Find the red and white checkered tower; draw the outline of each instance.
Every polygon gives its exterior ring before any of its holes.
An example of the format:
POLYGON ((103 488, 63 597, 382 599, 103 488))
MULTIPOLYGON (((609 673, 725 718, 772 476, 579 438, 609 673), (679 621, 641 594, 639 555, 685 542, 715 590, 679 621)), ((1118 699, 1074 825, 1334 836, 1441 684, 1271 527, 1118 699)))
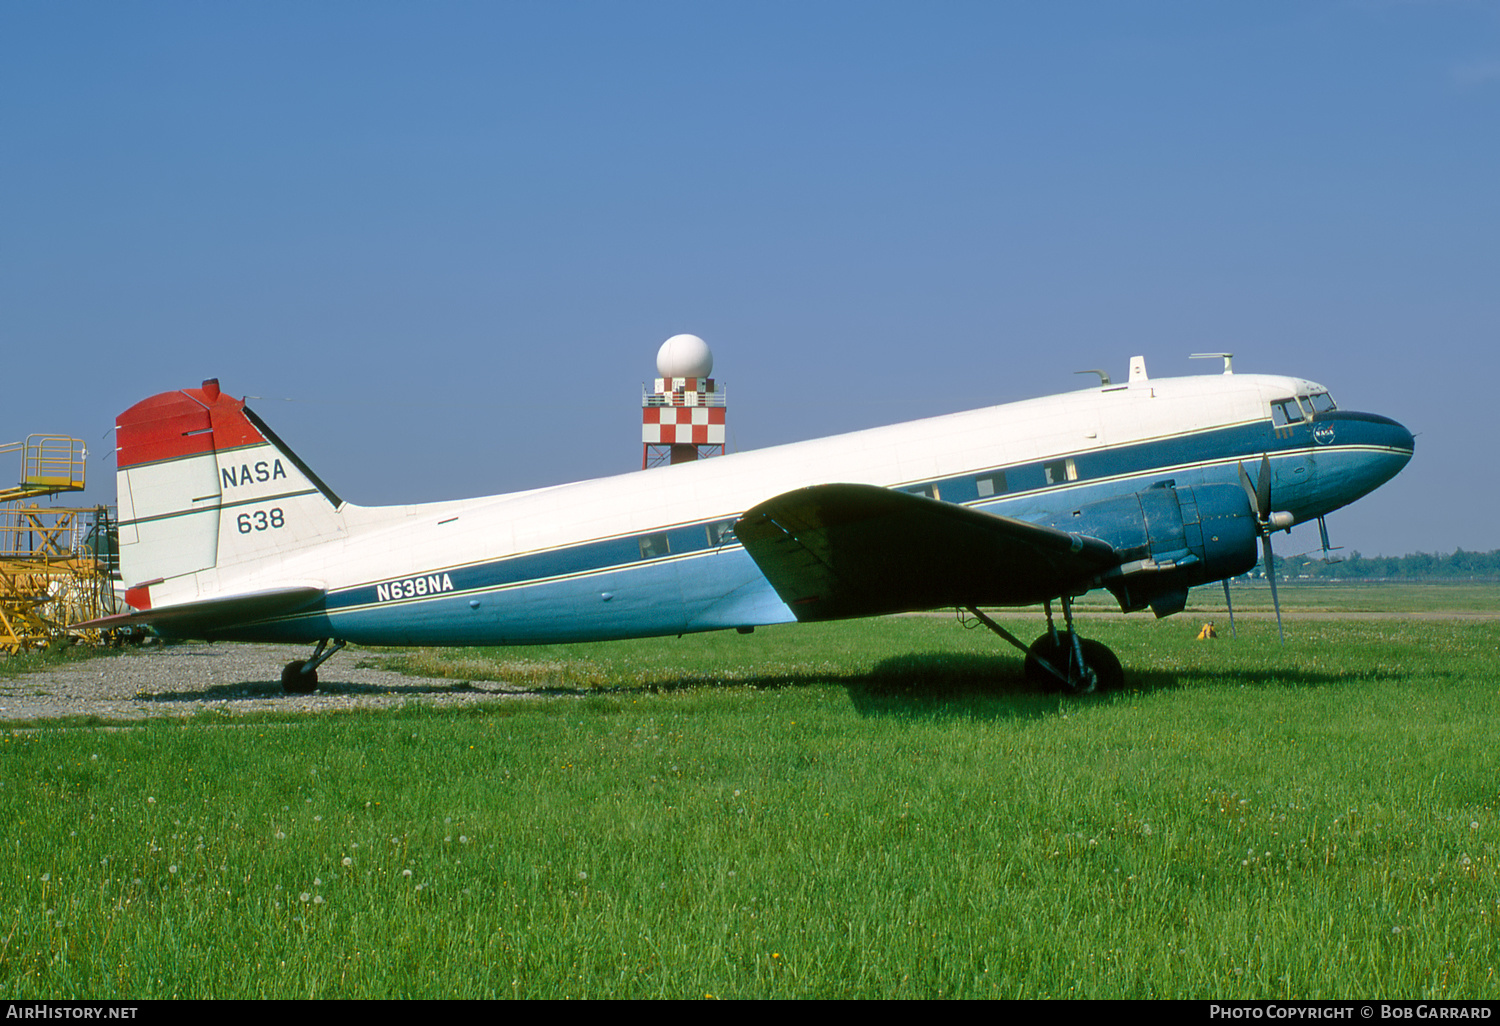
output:
POLYGON ((643 387, 643 460, 642 469, 668 463, 674 464, 723 454, 725 450, 726 393, 724 386, 708 376, 712 371, 713 357, 708 345, 696 335, 678 334, 665 341, 657 353, 658 376, 653 392, 643 387))

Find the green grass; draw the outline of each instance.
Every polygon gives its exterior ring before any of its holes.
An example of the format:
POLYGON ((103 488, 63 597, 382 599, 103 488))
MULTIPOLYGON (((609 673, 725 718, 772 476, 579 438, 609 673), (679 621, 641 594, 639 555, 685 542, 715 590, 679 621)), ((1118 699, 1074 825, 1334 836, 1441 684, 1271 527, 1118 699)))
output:
MULTIPOLYGON (((1278 583, 1278 595, 1285 613, 1353 612, 1410 614, 1415 613, 1469 612, 1500 613, 1500 584, 1490 583, 1331 583, 1294 580, 1278 583)), ((1237 582, 1231 588, 1236 611, 1270 612, 1273 608, 1269 586, 1263 583, 1237 582)), ((1223 620, 1225 607, 1222 587, 1216 584, 1192 589, 1188 606, 1188 615, 1218 613, 1223 620)), ((1094 591, 1079 603, 1089 609, 1117 610, 1118 606, 1108 592, 1094 591)))
MULTIPOLYGON (((1284 609, 1294 612, 1348 612, 1415 613, 1460 611, 1500 613, 1500 583, 1413 584, 1383 583, 1374 585, 1357 583, 1336 584, 1291 581, 1278 585, 1278 593, 1284 609)), ((1271 610, 1270 588, 1264 584, 1237 584, 1232 588, 1237 608, 1271 610)), ((1194 607, 1223 609, 1223 591, 1218 585, 1193 589, 1194 607)))
POLYGON ((1301 622, 1280 649, 1272 623, 1241 623, 1239 641, 1193 642, 1194 620, 1096 622, 1090 633, 1116 648, 1131 675, 1130 691, 1086 700, 1034 693, 1019 681, 1019 654, 940 618, 904 618, 604 645, 412 655, 421 669, 560 687, 562 696, 443 711, 415 706, 392 712, 7 732, 0 743, 0 989, 10 997, 993 997, 1500 998, 1500 773, 1492 735, 1500 705, 1500 623, 1301 622))

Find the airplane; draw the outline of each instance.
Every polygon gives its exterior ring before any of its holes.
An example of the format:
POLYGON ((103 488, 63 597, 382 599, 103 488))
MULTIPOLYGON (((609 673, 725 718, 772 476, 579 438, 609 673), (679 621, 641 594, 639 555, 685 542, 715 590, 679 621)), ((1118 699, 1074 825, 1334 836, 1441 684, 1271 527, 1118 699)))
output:
POLYGON ((1077 693, 1120 687, 1125 677, 1115 654, 1075 630, 1072 600, 1098 587, 1110 591, 1124 611, 1180 612, 1192 587, 1230 579, 1255 567, 1259 542, 1272 583, 1270 535, 1344 507, 1395 476, 1413 456, 1414 435, 1390 417, 1341 409, 1322 385, 1297 377, 1234 373, 1229 354, 1203 354, 1224 359, 1223 373, 1153 380, 1138 356, 1123 384, 1098 371, 1098 386, 1045 397, 608 477, 480 498, 367 508, 344 501, 241 400, 222 392, 217 379, 143 400, 119 415, 116 426, 120 569, 129 611, 92 622, 104 628, 146 623, 167 637, 314 644, 310 657, 287 664, 280 679, 289 694, 315 691, 318 667, 347 643, 383 646, 520 645, 658 636, 950 608, 966 611, 1023 653, 1027 681, 1077 693), (1044 604, 1047 632, 1026 645, 982 609, 1044 604))

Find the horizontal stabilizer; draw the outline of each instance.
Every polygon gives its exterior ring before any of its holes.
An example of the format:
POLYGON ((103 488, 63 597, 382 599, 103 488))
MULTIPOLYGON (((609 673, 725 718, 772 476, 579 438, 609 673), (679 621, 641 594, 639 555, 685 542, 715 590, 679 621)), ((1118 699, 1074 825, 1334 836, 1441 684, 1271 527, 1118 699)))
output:
POLYGON ((790 491, 749 509, 735 525, 735 534, 798 620, 822 620, 951 607, 1028 604, 1072 592, 1120 561, 1117 553, 1107 542, 886 488, 833 483, 790 491))
POLYGON ((78 628, 108 630, 139 625, 159 627, 174 635, 189 637, 209 637, 243 625, 299 611, 313 604, 325 595, 324 589, 313 586, 293 586, 226 596, 105 617, 74 625, 78 628))

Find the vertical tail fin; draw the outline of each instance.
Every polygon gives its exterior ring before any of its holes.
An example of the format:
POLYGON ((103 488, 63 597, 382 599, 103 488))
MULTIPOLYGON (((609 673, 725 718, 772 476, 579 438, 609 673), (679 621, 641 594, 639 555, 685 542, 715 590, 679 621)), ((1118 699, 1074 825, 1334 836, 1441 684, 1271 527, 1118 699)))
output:
POLYGON ((130 604, 144 610, 166 598, 177 601, 199 597, 199 581, 187 577, 209 570, 253 570, 258 562, 346 534, 339 499, 243 403, 222 393, 215 378, 197 388, 159 394, 134 405, 116 419, 121 572, 130 604))

